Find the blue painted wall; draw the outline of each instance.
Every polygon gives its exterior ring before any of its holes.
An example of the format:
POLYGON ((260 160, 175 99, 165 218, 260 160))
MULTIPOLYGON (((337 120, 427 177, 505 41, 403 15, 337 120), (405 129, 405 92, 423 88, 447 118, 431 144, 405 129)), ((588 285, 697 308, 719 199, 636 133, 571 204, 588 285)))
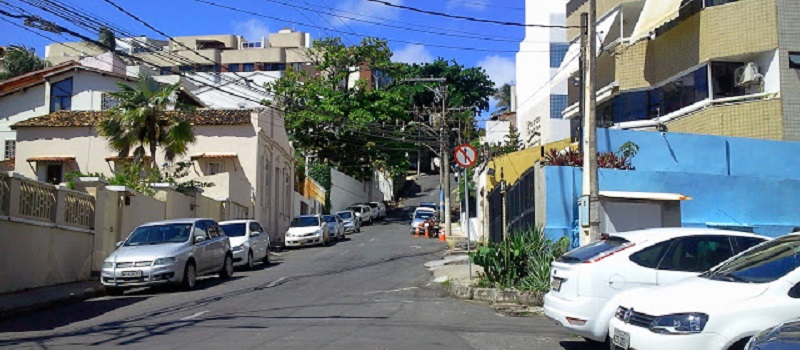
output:
MULTIPOLYGON (((600 190, 656 192, 676 192, 691 196, 694 200, 682 202, 682 218, 684 226, 705 227, 712 225, 752 226, 756 233, 777 236, 790 232, 794 227, 800 227, 800 143, 670 133, 612 130, 601 129, 598 133, 598 148, 601 152, 614 151, 625 142, 632 141, 640 146, 639 154, 633 159, 634 171, 603 169, 599 171, 600 190)), ((546 232, 552 239, 570 235, 577 219, 577 203, 581 190, 581 169, 569 167, 544 167, 547 189, 546 214, 546 232)))

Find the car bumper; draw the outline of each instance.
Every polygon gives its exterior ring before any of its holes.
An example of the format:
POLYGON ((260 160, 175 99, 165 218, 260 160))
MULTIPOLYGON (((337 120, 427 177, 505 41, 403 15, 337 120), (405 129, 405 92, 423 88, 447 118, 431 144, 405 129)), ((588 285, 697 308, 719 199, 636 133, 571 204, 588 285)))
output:
POLYGON ((248 250, 242 249, 244 250, 238 251, 234 251, 233 254, 233 260, 234 266, 242 266, 247 264, 247 258, 248 250))
POLYGON ((345 224, 344 227, 345 234, 346 233, 354 232, 356 229, 356 228, 355 224, 345 224))
POLYGON ((104 286, 113 287, 127 287, 148 286, 182 282, 182 270, 177 264, 163 266, 147 267, 113 268, 103 268, 101 271, 101 282, 104 286), (123 276, 124 273, 131 273, 139 273, 142 275, 135 277, 123 276))
POLYGON ((296 247, 308 245, 314 245, 323 243, 323 239, 321 235, 317 236, 301 237, 285 237, 285 246, 290 247, 296 247))
POLYGON ((729 340, 717 333, 704 333, 681 335, 675 335, 654 333, 645 328, 627 324, 616 318, 613 318, 610 323, 609 330, 609 336, 612 341, 611 349, 623 349, 613 345, 613 341, 615 333, 620 332, 626 332, 629 336, 629 349, 634 350, 651 349, 655 350, 680 349, 688 350, 697 349, 725 349, 729 340))
POLYGON ((573 300, 568 300, 554 296, 551 292, 544 295, 544 304, 543 308, 545 316, 553 320, 557 323, 571 330, 576 335, 598 341, 604 341, 607 334, 608 326, 608 322, 598 319, 599 314, 608 300, 604 298, 598 298, 580 297, 573 300), (571 324, 566 317, 587 321, 582 325, 571 324))

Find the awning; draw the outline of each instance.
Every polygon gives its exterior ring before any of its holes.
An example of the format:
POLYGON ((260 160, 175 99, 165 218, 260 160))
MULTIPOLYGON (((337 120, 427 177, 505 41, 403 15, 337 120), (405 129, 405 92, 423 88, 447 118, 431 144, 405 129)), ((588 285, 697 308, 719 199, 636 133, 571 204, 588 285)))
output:
MULTIPOLYGON (((116 156, 110 156, 105 158, 106 163, 107 162, 124 160, 122 161, 132 161, 136 158, 133 156, 128 156, 124 157, 116 156)), ((150 156, 145 156, 142 160, 148 161, 150 160, 150 156)))
POLYGON ((647 192, 637 192, 615 191, 600 191, 599 193, 600 197, 610 198, 631 199, 649 200, 670 201, 692 200, 692 198, 683 194, 675 193, 647 192))
POLYGON ((230 153, 220 152, 208 152, 204 153, 200 153, 192 155, 191 158, 192 160, 203 159, 230 159, 237 158, 237 153, 229 152, 230 153))
POLYGON ((27 158, 26 162, 64 162, 75 161, 76 157, 74 156, 38 156, 40 157, 35 157, 27 158))
POLYGON ((665 24, 677 18, 681 6, 682 0, 647 0, 637 23, 629 39, 633 43, 638 41, 650 35, 651 32, 665 24))
MULTIPOLYGON (((554 84, 560 82, 567 78, 579 70, 580 56, 580 37, 571 43, 563 60, 560 65, 556 74, 553 79, 554 84)), ((620 9, 616 8, 608 13, 600 19, 597 23, 596 48, 595 52, 596 56, 600 55, 603 44, 617 19, 620 13, 620 9)))

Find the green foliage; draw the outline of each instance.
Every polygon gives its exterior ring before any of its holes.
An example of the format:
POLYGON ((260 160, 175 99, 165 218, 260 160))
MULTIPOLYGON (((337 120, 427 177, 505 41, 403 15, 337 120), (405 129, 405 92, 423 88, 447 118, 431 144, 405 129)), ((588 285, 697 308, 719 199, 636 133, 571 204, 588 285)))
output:
POLYGON ((96 44, 95 42, 89 41, 84 41, 85 44, 90 46, 95 47, 106 52, 112 52, 116 51, 116 36, 112 30, 109 27, 101 26, 98 32, 97 43, 100 43, 101 45, 96 44))
POLYGON ((324 205, 324 212, 327 213, 330 211, 331 205, 330 198, 330 194, 332 186, 331 171, 331 165, 318 163, 314 164, 310 167, 308 176, 315 181, 327 191, 325 200, 326 202, 324 205))
POLYGON ((499 88, 495 92, 493 96, 497 101, 496 108, 499 109, 505 107, 510 107, 511 101, 511 83, 505 83, 499 88))
POLYGON ((85 174, 78 171, 73 171, 66 174, 65 177, 68 187, 72 189, 75 189, 75 180, 81 177, 97 177, 106 180, 109 185, 119 186, 123 186, 134 189, 136 192, 152 196, 156 191, 152 188, 151 184, 156 183, 167 183, 176 187, 176 190, 182 193, 187 194, 201 189, 216 186, 211 182, 203 182, 194 180, 182 181, 177 180, 188 175, 191 164, 190 162, 176 162, 171 166, 167 165, 160 171, 156 168, 152 168, 141 162, 122 163, 112 177, 107 177, 103 174, 99 173, 89 173, 85 174))
POLYGON ((555 242, 546 238, 542 228, 537 228, 513 233, 504 242, 497 244, 493 243, 480 247, 475 252, 470 254, 472 260, 475 264, 483 267, 484 271, 478 282, 479 286, 494 288, 514 288, 522 290, 545 292, 549 290, 550 272, 550 264, 556 259, 568 251, 570 241, 565 237, 555 242))
POLYGON ((177 156, 184 155, 187 151, 188 145, 195 142, 195 136, 191 124, 183 118, 179 112, 192 112, 193 108, 180 102, 175 96, 180 88, 180 82, 173 85, 162 85, 149 75, 141 75, 134 86, 118 82, 119 91, 109 93, 110 96, 119 100, 119 104, 110 110, 97 127, 98 133, 107 139, 110 147, 122 157, 126 157, 132 152, 136 162, 143 160, 148 156, 146 151, 148 147, 153 169, 157 169, 156 150, 161 147, 168 162, 177 156))
POLYGON ((638 154, 639 150, 639 146, 631 141, 628 141, 621 145, 616 153, 621 156, 623 157, 632 158, 636 156, 638 154))
POLYGON ((22 45, 11 45, 5 50, 5 54, 0 59, 0 81, 5 80, 27 73, 42 69, 47 67, 50 65, 47 61, 40 58, 35 54, 35 50, 22 45))

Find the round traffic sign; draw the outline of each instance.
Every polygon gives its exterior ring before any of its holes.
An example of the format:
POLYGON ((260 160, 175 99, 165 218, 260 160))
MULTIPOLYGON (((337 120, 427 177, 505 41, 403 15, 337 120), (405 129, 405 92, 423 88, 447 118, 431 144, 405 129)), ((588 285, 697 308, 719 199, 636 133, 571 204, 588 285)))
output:
POLYGON ((455 149, 454 156, 456 163, 460 165, 461 167, 466 168, 473 166, 477 160, 477 153, 474 147, 473 147, 468 144, 462 144, 455 149))

